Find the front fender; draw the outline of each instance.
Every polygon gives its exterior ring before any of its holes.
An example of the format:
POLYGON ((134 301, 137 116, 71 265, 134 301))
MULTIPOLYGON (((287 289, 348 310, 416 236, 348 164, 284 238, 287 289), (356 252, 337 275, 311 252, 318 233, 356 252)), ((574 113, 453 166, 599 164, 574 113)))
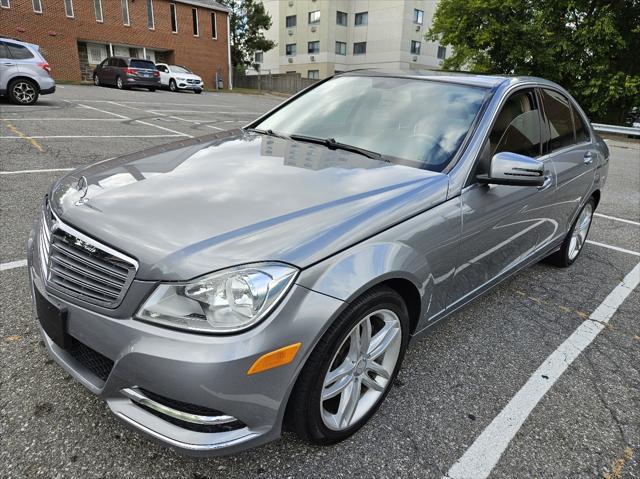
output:
POLYGON ((421 311, 426 313, 431 298, 429 285, 433 280, 427 259, 405 243, 397 242, 375 242, 361 244, 303 271, 297 282, 301 286, 346 302, 350 302, 375 285, 390 279, 403 279, 411 282, 420 293, 422 304, 421 311), (428 278, 422 281, 418 278, 428 278))

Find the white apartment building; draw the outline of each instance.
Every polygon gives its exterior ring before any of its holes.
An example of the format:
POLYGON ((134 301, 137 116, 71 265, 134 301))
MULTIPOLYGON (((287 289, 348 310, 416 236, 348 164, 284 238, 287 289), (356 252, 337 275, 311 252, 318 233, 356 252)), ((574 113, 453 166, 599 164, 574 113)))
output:
POLYGON ((425 40, 424 35, 430 26, 438 0, 262 0, 272 19, 272 27, 265 33, 266 37, 276 42, 277 46, 268 52, 258 52, 255 59, 262 73, 299 73, 306 78, 324 78, 337 72, 365 68, 406 69, 432 69, 439 68, 447 54, 446 47, 425 40))

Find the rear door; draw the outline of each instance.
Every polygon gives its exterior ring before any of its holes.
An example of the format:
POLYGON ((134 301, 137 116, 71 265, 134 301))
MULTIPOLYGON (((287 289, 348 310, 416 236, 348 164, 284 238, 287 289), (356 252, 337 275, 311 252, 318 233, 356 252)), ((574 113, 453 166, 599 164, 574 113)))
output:
POLYGON ((26 47, 17 43, 5 41, 5 44, 8 50, 9 54, 12 57, 13 65, 17 71, 37 80, 39 73, 36 69, 41 67, 36 66, 39 59, 35 58, 33 53, 26 47))
POLYGON ((0 41, 0 91, 7 91, 9 79, 12 78, 17 71, 17 66, 15 62, 9 53, 8 49, 3 41, 0 41))
POLYGON ((158 64, 156 67, 157 69, 160 73, 161 84, 168 87, 170 75, 169 70, 167 66, 163 64, 158 64))
POLYGON ((560 92, 552 89, 542 88, 540 92, 545 120, 544 127, 546 139, 545 144, 546 158, 552 159, 557 175, 557 188, 556 192, 557 210, 557 216, 559 224, 559 235, 566 233, 580 207, 586 200, 585 196, 589 193, 594 181, 598 152, 586 126, 586 120, 572 103, 567 96, 560 92))

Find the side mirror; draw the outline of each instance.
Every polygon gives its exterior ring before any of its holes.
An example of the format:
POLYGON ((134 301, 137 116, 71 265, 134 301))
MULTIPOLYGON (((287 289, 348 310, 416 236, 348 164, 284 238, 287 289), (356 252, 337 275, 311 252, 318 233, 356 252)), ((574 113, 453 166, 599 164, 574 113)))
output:
POLYGON ((543 186, 544 182, 544 163, 527 156, 509 152, 501 152, 494 155, 491 160, 489 174, 476 176, 477 181, 482 184, 495 184, 517 186, 543 186))

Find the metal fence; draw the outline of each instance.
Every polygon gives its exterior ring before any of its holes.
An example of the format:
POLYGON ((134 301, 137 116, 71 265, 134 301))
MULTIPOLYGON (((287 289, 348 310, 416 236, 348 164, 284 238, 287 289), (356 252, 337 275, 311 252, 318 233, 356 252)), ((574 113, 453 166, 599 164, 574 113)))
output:
POLYGON ((245 75, 234 71, 234 86, 240 88, 245 88, 273 92, 292 94, 296 93, 301 90, 314 83, 319 80, 304 78, 298 73, 280 74, 265 74, 245 75))
POLYGON ((640 137, 640 128, 619 126, 603 124, 596 123, 592 123, 593 128, 598 132, 603 133, 607 133, 627 136, 640 137))

